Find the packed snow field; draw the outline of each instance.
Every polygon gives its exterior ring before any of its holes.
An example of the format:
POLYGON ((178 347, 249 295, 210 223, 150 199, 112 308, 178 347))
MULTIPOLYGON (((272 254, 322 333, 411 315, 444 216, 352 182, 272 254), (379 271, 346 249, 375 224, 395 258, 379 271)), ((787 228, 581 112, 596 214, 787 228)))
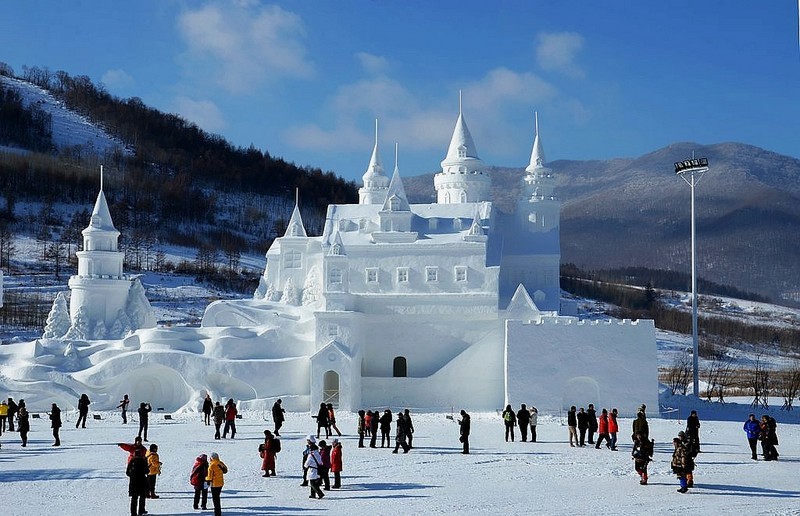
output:
MULTIPOLYGON (((214 426, 204 426, 198 413, 175 414, 172 421, 152 412, 148 442, 158 444, 163 467, 156 489, 161 498, 147 501, 149 515, 180 515, 201 514, 192 508, 192 489, 187 480, 197 454, 217 452, 229 468, 222 494, 223 515, 308 514, 412 514, 416 513, 581 514, 711 514, 800 514, 800 485, 797 476, 800 454, 800 425, 783 423, 781 411, 770 411, 778 419, 779 461, 752 461, 740 420, 722 421, 706 420, 700 404, 702 453, 696 458, 695 487, 686 494, 677 493, 677 481, 670 469, 672 438, 684 427, 688 407, 683 408, 680 420, 649 416, 651 433, 656 442, 649 485, 641 486, 631 458, 630 419, 620 419, 619 450, 570 447, 561 416, 540 415, 537 443, 504 442, 502 419, 495 413, 472 413, 471 455, 461 455, 457 406, 452 420, 445 414, 412 414, 415 428, 414 447, 409 454, 392 454, 389 449, 357 448, 356 414, 340 412, 337 419, 342 433, 344 465, 341 489, 329 491, 323 500, 309 499, 309 489, 301 486, 301 455, 307 435, 315 428, 309 413, 288 413, 282 432, 284 449, 277 456, 277 477, 262 478, 257 449, 265 429, 273 427, 261 412, 244 412, 235 439, 213 440, 214 426)), ((86 429, 75 429, 76 414, 68 412, 61 433, 62 447, 54 448, 47 415, 33 420, 27 448, 22 448, 17 433, 4 433, 0 453, 0 481, 3 485, 2 506, 3 515, 74 514, 103 516, 130 513, 125 472, 127 454, 114 443, 134 441, 138 424, 123 425, 118 412, 101 412, 102 420, 89 419, 86 429)))

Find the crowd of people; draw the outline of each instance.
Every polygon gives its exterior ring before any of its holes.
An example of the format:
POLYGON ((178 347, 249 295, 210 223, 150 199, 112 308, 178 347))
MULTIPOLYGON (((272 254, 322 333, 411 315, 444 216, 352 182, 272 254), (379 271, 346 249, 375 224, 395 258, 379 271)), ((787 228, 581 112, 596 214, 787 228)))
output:
MULTIPOLYGON (((322 499, 330 489, 339 489, 342 485, 343 458, 342 433, 337 426, 334 408, 331 403, 321 403, 316 416, 316 434, 308 435, 301 459, 302 486, 310 488, 309 498, 322 499), (328 442, 335 432, 337 436, 328 442)), ((125 472, 129 479, 130 510, 133 516, 146 514, 146 500, 160 498, 156 493, 156 481, 162 466, 156 443, 146 447, 141 442, 147 442, 148 416, 152 409, 149 403, 141 402, 137 411, 139 418, 139 431, 133 443, 118 443, 119 447, 128 453, 125 472)), ((356 428, 359 448, 377 448, 378 432, 381 437, 380 448, 391 448, 391 430, 394 422, 394 453, 408 453, 413 447, 414 426, 409 409, 399 411, 394 419, 390 407, 382 411, 376 410, 359 410, 356 428)), ((599 415, 591 402, 586 408, 571 406, 567 414, 568 442, 571 447, 585 447, 587 443, 600 450, 602 444, 614 452, 618 449, 618 410, 602 408, 599 415)), ((227 467, 215 451, 209 460, 206 454, 198 455, 189 473, 189 481, 194 490, 193 509, 207 509, 209 490, 215 514, 221 515, 221 494, 227 467)), ((686 427, 673 438, 673 452, 670 465, 679 482, 678 492, 685 493, 693 487, 696 459, 700 451, 700 420, 694 409, 686 420, 686 427)), ((648 484, 648 465, 653 459, 655 439, 651 438, 645 405, 641 405, 632 424, 632 460, 641 485, 648 484)), ((765 413, 759 420, 751 413, 743 425, 753 460, 758 460, 757 446, 760 441, 763 461, 778 460, 776 420, 765 413)), ((213 420, 216 439, 235 439, 238 410, 233 399, 229 399, 224 406, 207 395, 200 408, 203 423, 209 427, 213 420)), ((272 407, 273 430, 264 430, 264 440, 259 445, 260 469, 265 477, 277 477, 276 458, 282 447, 280 431, 287 416, 279 398, 272 407)), ((515 429, 519 429, 520 441, 535 443, 537 438, 538 410, 523 403, 516 412, 509 403, 501 413, 506 443, 515 441, 515 429)), ((18 432, 23 446, 27 447, 27 435, 30 430, 30 417, 24 400, 9 399, 0 403, 0 436, 7 432, 18 432)), ((462 409, 458 421, 462 454, 469 454, 471 417, 462 409)), ((53 446, 60 446, 61 410, 54 402, 48 415, 54 438, 53 446)), ((77 428, 85 428, 90 400, 85 393, 77 401, 77 428)), ((130 401, 127 393, 119 403, 123 425, 127 423, 127 411, 130 401)))

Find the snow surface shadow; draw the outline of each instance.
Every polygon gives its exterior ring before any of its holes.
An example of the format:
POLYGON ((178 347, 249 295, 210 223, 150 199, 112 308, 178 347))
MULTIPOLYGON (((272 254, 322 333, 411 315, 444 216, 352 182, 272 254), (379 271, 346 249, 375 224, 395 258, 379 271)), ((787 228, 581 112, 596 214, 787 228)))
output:
POLYGON ((800 498, 800 491, 784 491, 773 489, 769 489, 750 486, 743 486, 719 484, 708 484, 704 483, 695 487, 701 489, 703 494, 734 496, 788 498, 800 498), (713 491, 709 493, 706 491, 713 491))
MULTIPOLYGON (((439 488, 444 487, 440 485, 431 485, 415 483, 383 482, 377 482, 373 483, 362 483, 348 484, 346 491, 392 491, 409 490, 439 488)), ((406 497, 409 495, 398 495, 398 497, 406 497)), ((341 497, 337 496, 338 500, 341 497)))
POLYGON ((75 468, 71 469, 50 470, 46 469, 18 470, 0 472, 0 483, 9 482, 19 482, 40 481, 63 480, 96 479, 115 479, 119 478, 117 474, 111 474, 105 475, 94 469, 80 469, 75 468))
MULTIPOLYGON (((278 515, 300 513, 318 513, 320 509, 312 509, 284 506, 241 507, 226 505, 224 496, 222 499, 222 508, 223 514, 228 515, 278 515)), ((192 512, 177 513, 172 512, 170 516, 187 516, 201 514, 196 511, 192 512)), ((213 510, 213 505, 209 500, 208 509, 202 513, 206 513, 213 510)), ((148 505, 148 510, 151 508, 148 505)))

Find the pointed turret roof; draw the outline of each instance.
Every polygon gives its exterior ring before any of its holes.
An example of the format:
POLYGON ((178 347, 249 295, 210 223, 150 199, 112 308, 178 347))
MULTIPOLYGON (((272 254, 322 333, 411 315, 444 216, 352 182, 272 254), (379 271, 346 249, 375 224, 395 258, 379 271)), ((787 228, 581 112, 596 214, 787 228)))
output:
POLYGON ((369 165, 362 178, 365 187, 369 183, 367 182, 378 183, 373 186, 386 186, 388 179, 384 174, 384 170, 381 163, 379 154, 378 133, 378 121, 376 118, 375 125, 375 142, 369 165))
POLYGON ((332 243, 328 253, 331 256, 343 256, 346 254, 344 248, 343 242, 338 228, 337 227, 334 234, 332 243))
POLYGON ((545 156, 539 133, 538 116, 538 111, 535 114, 535 137, 531 154, 530 162, 528 166, 525 170, 529 172, 533 171, 534 169, 543 167, 545 162, 545 156))
POLYGON ((511 317, 523 319, 526 318, 535 318, 540 315, 540 311, 532 299, 523 285, 519 284, 509 304, 506 309, 506 313, 507 317, 511 317))
POLYGON ((299 209, 299 191, 296 191, 296 202, 284 236, 287 237, 308 237, 305 229, 303 223, 299 209))
POLYGON ((475 144, 463 116, 462 108, 461 93, 459 96, 459 113, 448 150, 447 155, 442 163, 443 168, 448 163, 457 162, 466 159, 480 160, 475 144))
POLYGON ((89 226, 85 229, 90 230, 95 230, 117 232, 112 220, 108 204, 103 191, 103 167, 101 164, 100 171, 100 189, 92 212, 89 226))
POLYGON ((411 211, 400 175, 398 164, 398 146, 396 143, 395 150, 395 166, 391 180, 388 189, 386 199, 383 205, 383 210, 386 211, 392 210, 392 200, 396 198, 399 204, 393 211, 411 211))

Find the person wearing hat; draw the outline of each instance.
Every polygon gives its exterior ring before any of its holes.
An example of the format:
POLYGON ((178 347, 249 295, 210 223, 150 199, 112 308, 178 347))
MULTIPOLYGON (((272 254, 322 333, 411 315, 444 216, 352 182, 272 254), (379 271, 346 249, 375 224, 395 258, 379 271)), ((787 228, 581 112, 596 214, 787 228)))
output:
POLYGON ((193 508, 196 510, 207 510, 208 489, 206 479, 209 464, 205 453, 198 456, 190 474, 190 482, 194 489, 194 499, 193 508))
POLYGON ((677 492, 684 493, 688 492, 686 473, 686 463, 687 455, 686 450, 682 442, 680 437, 675 437, 673 440, 674 450, 671 463, 671 468, 678 478, 680 486, 677 492))
POLYGON ((130 508, 131 516, 136 516, 148 513, 145 509, 146 499, 149 492, 149 488, 148 477, 149 467, 145 458, 145 452, 144 447, 134 449, 133 455, 126 468, 126 474, 129 478, 129 496, 131 497, 130 508))
POLYGON ((311 452, 311 448, 312 444, 316 449, 316 439, 314 435, 308 435, 306 441, 306 446, 303 452, 301 464, 303 469, 303 481, 301 484, 302 487, 305 487, 309 485, 308 474, 309 473, 308 468, 306 464, 308 457, 311 452))
POLYGON ((305 460, 304 467, 307 473, 308 484, 310 485, 310 494, 309 498, 315 498, 322 499, 325 495, 320 487, 322 481, 319 474, 319 470, 322 466, 322 459, 319 453, 315 440, 312 435, 307 439, 308 453, 305 460))
POLYGON ((52 403, 50 416, 52 432, 54 439, 54 444, 51 446, 60 446, 60 441, 59 432, 62 425, 61 415, 61 411, 56 403, 52 403))
POLYGON ((470 420, 470 415, 463 409, 460 411, 461 419, 458 421, 460 429, 460 435, 459 440, 463 445, 462 454, 469 454, 469 450, 470 420))
POLYGON ((331 448, 325 440, 318 441, 319 455, 321 459, 321 463, 318 468, 318 473, 322 484, 324 484, 324 491, 330 491, 330 474, 329 476, 331 465, 331 448))
POLYGON ((331 471, 334 475, 334 481, 332 488, 337 489, 341 487, 341 471, 343 470, 342 451, 342 445, 338 439, 333 439, 332 443, 331 460, 331 471))
POLYGON ((221 516, 221 493, 224 483, 224 474, 228 472, 228 467, 221 461, 217 452, 213 452, 211 455, 211 460, 208 469, 206 480, 210 485, 215 516, 221 516))
POLYGON ((276 470, 275 460, 276 456, 275 443, 275 436, 268 430, 264 430, 265 439, 260 447, 262 460, 261 470, 264 470, 263 477, 276 476, 275 468, 276 470))

